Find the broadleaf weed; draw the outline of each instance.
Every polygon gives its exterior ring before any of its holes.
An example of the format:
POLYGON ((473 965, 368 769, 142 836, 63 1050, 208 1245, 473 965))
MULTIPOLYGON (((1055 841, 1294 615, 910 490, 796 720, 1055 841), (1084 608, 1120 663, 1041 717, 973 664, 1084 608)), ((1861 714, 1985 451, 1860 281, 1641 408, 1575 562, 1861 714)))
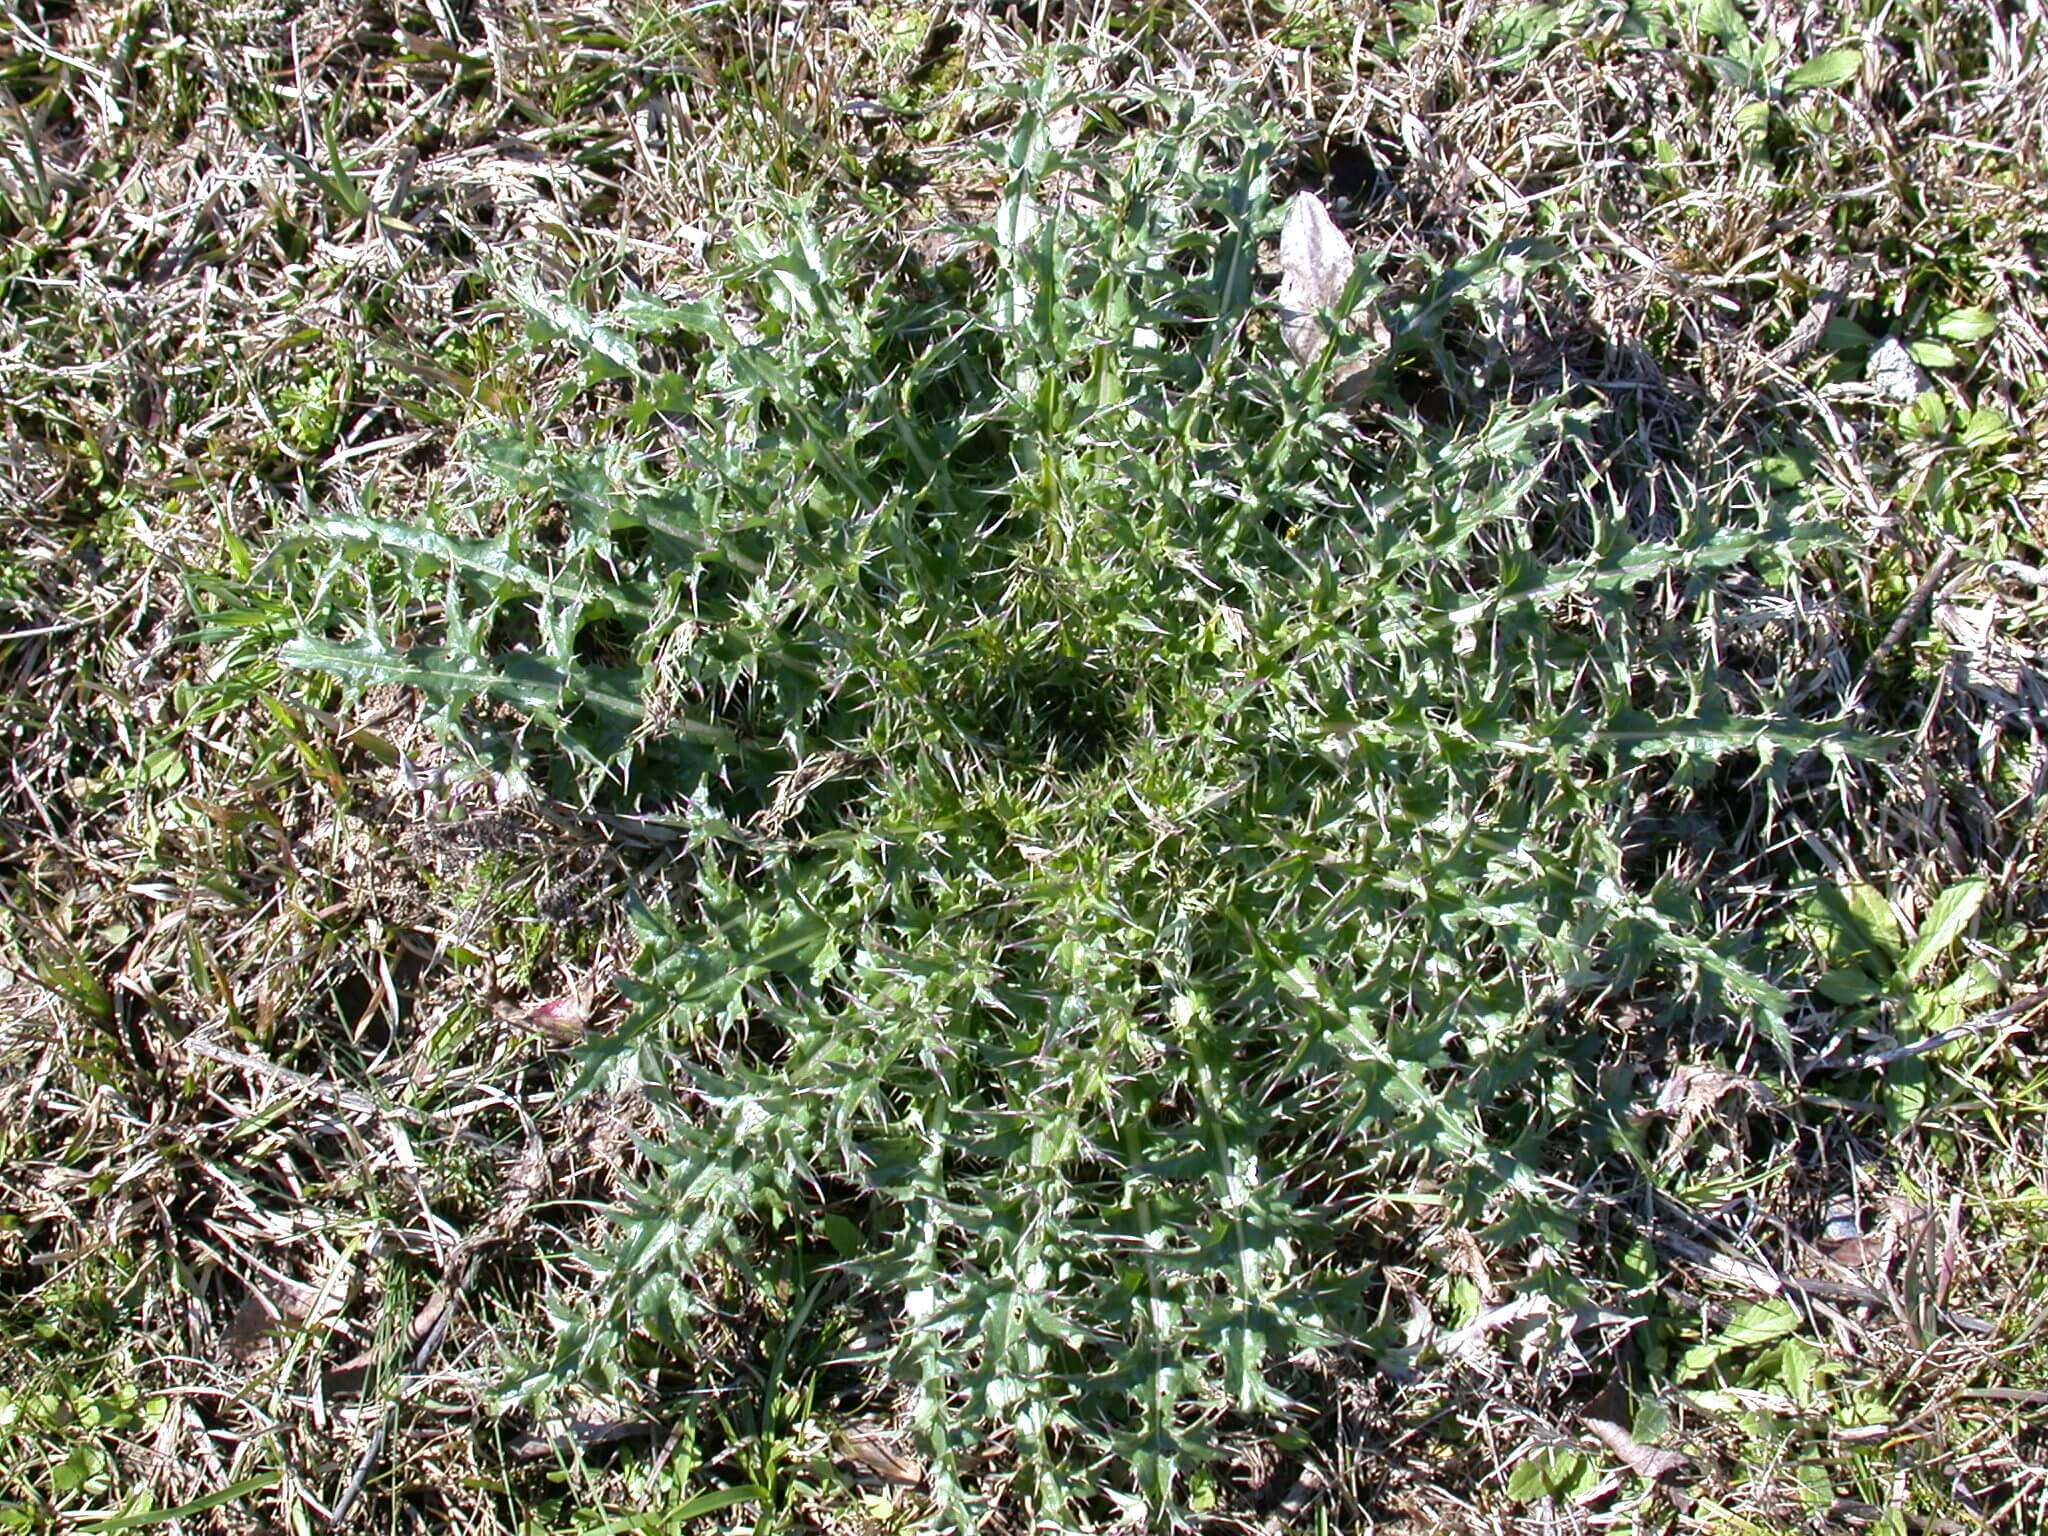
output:
POLYGON ((873 230, 835 236, 792 209, 786 231, 745 234, 707 292, 682 301, 629 292, 601 313, 526 289, 524 309, 627 395, 610 448, 565 448, 531 428, 486 451, 491 532, 329 520, 338 573, 287 654, 353 684, 406 682, 473 733, 490 707, 510 707, 565 786, 669 814, 687 842, 689 893, 642 917, 632 1021, 587 1050, 586 1082, 642 1090, 667 1114, 653 1162, 540 1384, 622 1379, 692 1334, 705 1275, 751 1271, 769 1246, 797 1243, 851 1280, 826 1302, 886 1317, 934 1492, 962 1518, 1000 1487, 1054 1524, 1178 1510, 1220 1417, 1287 1414, 1292 1360, 1376 1338, 1366 1320, 1388 1194, 1505 1244, 1562 1241, 1593 1064, 1584 1041, 1601 999, 1625 993, 1717 1010, 1786 1045, 1785 998, 1703 906, 1625 852, 1642 797, 1723 763, 1782 765, 1842 745, 1823 726, 1760 712, 1720 676, 1697 630, 1731 572, 1760 583, 1820 537, 1759 476, 1685 507, 1655 536, 1563 475, 1557 448, 1589 430, 1581 402, 1506 396, 1434 417, 1404 403, 1399 372, 1447 365, 1494 262, 1555 263, 1547 251, 1483 251, 1414 303, 1356 418, 1325 405, 1319 369, 1297 375, 1260 293, 1257 253, 1280 225, 1274 136, 1222 109, 1193 108, 1111 159, 1056 147, 1044 101, 1025 109, 976 260, 933 271, 873 230))

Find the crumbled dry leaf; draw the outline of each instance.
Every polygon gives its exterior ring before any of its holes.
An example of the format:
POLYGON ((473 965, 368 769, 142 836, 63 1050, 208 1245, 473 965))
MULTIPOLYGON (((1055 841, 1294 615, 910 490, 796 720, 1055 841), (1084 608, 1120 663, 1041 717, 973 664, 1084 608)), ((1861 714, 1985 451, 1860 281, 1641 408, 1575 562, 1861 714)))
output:
POLYGON ((1401 1343, 1378 1350, 1376 1357, 1378 1368, 1396 1382, 1406 1382, 1415 1379, 1417 1363, 1438 1331, 1435 1320, 1422 1296, 1406 1280, 1396 1277, 1390 1284, 1390 1310, 1405 1304, 1406 1318, 1401 1330, 1401 1343))
POLYGON ((1482 1367, 1491 1364, 1489 1335, 1549 1317, 1556 1312, 1555 1303, 1542 1295, 1528 1294, 1485 1309, 1464 1327, 1444 1334, 1438 1340, 1439 1351, 1447 1358, 1482 1367))
POLYGON ((1053 114, 1046 122, 1047 141, 1055 148, 1062 151, 1070 150, 1080 141, 1087 124, 1086 116, 1078 106, 1069 106, 1053 114))
MULTIPOLYGON (((1330 332, 1322 316, 1342 302, 1356 262, 1353 249, 1317 195, 1302 191, 1291 202, 1283 226, 1280 243, 1281 282, 1278 297, 1282 335, 1297 363, 1306 368, 1319 356, 1330 332)), ((1328 380, 1331 397, 1343 403, 1354 403, 1363 392, 1366 376, 1388 344, 1388 333, 1376 310, 1368 303, 1355 308, 1344 324, 1370 337, 1368 355, 1348 358, 1335 365, 1328 380)))
POLYGON ((1503 1292, 1493 1277, 1483 1249, 1473 1234, 1464 1227, 1451 1227, 1440 1234, 1437 1244, 1447 1271, 1471 1280, 1477 1289, 1482 1302, 1490 1305, 1500 1300, 1503 1292))
POLYGON ((1996 604, 1960 604, 1943 602, 1935 608, 1936 623, 1951 642, 1950 678, 1957 686, 1980 697, 2007 714, 2026 714, 2048 702, 2048 684, 2033 664, 2034 659, 2001 633, 1996 604))
POLYGON ((1326 1492, 1328 1485, 1326 1477, 1314 1463, 1305 1464, 1300 1475, 1274 1510, 1274 1515, 1283 1523, 1301 1522, 1308 1516, 1318 1499, 1326 1492))
POLYGON ((812 755, 777 779, 773 801, 753 816, 751 825, 768 836, 779 835, 786 825, 801 814, 806 803, 815 790, 856 770, 862 760, 855 754, 843 751, 831 751, 812 755))
POLYGON ((1574 1370, 1588 1369, 1592 1365, 1575 1336, 1607 1326, 1631 1322, 1625 1315, 1590 1306, 1563 1309, 1550 1297, 1529 1293, 1484 1309, 1466 1326, 1440 1335, 1436 1346, 1443 1356, 1482 1369, 1493 1364, 1494 1335, 1498 1334, 1527 1365, 1545 1357, 1574 1370))
POLYGON ((1682 1064, 1675 1070, 1660 1090, 1654 1109, 1656 1113, 1683 1119, 1710 1111, 1729 1093, 1740 1093, 1761 1108, 1777 1103, 1775 1093, 1756 1079, 1715 1067, 1682 1064))
POLYGON ((1733 1094, 1746 1102, 1740 1108, 1768 1109, 1777 1106, 1778 1098, 1768 1086, 1753 1078, 1714 1067, 1688 1064, 1677 1067, 1661 1088, 1646 1114, 1665 1116, 1675 1121, 1658 1161, 1667 1167, 1681 1158, 1702 1124, 1723 1116, 1722 1104, 1733 1094))

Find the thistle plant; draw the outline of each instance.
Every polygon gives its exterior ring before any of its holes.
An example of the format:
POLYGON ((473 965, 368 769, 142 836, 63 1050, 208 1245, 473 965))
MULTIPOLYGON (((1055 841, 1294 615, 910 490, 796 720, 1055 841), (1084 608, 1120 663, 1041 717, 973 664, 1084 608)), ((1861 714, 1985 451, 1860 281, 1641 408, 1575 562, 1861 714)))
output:
MULTIPOLYGON (((882 1322, 940 1504, 965 1523, 1001 1490, 1050 1525, 1174 1516, 1223 1419, 1286 1416, 1295 1367, 1313 1353, 1372 1343, 1387 1197, 1532 1256, 1568 1239, 1607 1001, 1713 1009, 1783 1043, 1785 1000, 1700 902, 1626 847, 1641 798, 1734 758, 1746 769, 1792 761, 1826 736, 1737 699, 1696 630, 1721 582, 1771 582, 1815 538, 1761 479, 1681 508, 1657 538, 1559 472, 1559 449, 1589 428, 1576 402, 1509 398, 1435 422, 1405 403, 1402 382, 1448 366, 1495 278, 1548 260, 1540 250, 1484 250, 1385 310, 1393 346, 1362 373, 1340 325, 1305 369, 1289 357, 1258 260, 1282 221, 1273 136, 1221 109, 1193 107, 1106 157, 1054 146, 1043 99, 1022 110, 994 217, 947 267, 807 222, 742 236, 707 290, 686 300, 633 292, 601 307, 528 291, 529 313, 623 396, 607 447, 507 435, 483 455, 497 488, 489 536, 329 519, 338 577, 291 656, 350 683, 411 685, 466 731, 493 705, 584 794, 666 813, 683 832, 687 893, 643 913, 631 1021, 586 1049, 585 1082, 646 1093, 666 1129, 542 1381, 620 1380, 688 1348, 711 1282, 797 1250, 840 1278, 816 1307, 882 1322)), ((1368 257, 1337 310, 1375 297, 1368 257)))

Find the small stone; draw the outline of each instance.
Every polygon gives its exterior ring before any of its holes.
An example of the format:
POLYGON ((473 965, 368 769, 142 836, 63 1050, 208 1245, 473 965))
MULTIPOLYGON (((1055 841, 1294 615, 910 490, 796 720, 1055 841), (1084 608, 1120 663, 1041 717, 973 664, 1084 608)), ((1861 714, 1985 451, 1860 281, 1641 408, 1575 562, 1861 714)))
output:
POLYGON ((1929 377, 1912 356, 1906 345, 1896 337, 1886 337, 1872 350, 1866 366, 1866 382, 1883 398, 1902 404, 1909 403, 1931 387, 1929 377))

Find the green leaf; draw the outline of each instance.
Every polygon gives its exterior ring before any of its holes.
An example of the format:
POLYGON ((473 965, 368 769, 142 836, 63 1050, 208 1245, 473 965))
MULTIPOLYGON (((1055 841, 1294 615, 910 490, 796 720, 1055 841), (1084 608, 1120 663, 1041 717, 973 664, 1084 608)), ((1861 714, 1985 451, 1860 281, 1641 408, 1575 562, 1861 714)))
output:
POLYGON ((692 1498, 668 1514, 669 1520, 686 1521, 698 1519, 706 1515, 719 1512, 744 1502, 766 1503, 767 1492, 754 1484, 743 1484, 728 1488, 708 1491, 692 1498))
POLYGON ((1851 317, 1837 313, 1830 317, 1822 335, 1821 346, 1832 352, 1856 351, 1871 348, 1878 340, 1869 330, 1851 317))
POLYGON ((328 186, 344 210, 353 218, 361 218, 369 211, 368 192, 357 181, 342 156, 339 139, 329 123, 326 141, 330 171, 328 186))
POLYGON ((1930 1001, 1959 1019, 1971 1008, 1997 995, 2005 987, 2005 981, 1991 966, 1981 959, 1973 959, 1957 976, 1940 988, 1930 1001))
POLYGON ((1854 79, 1861 69, 1863 57, 1861 48, 1850 47, 1834 50, 1820 55, 1797 68, 1786 78, 1786 89, 1791 92, 1839 87, 1854 79))
POLYGON ((1958 354, 1945 343, 1937 340, 1923 338, 1908 342, 1907 349, 1914 360, 1927 367, 1936 368, 1956 367, 1960 360, 1958 354))
POLYGON ((1754 1303, 1736 1315, 1717 1335, 1717 1344, 1726 1349, 1753 1348, 1795 1332, 1801 1325, 1800 1314, 1788 1303, 1778 1298, 1754 1303))
POLYGON ((1816 984, 1815 990, 1828 1000, 1840 1005, 1856 1005, 1875 1001, 1884 995, 1884 987, 1864 970, 1853 968, 1838 968, 1823 975, 1816 984))
POLYGON ((1846 884, 1818 886, 1800 909, 1801 919, 1809 926, 1825 957, 1837 968, 1854 966, 1882 978, 1894 965, 1907 944, 1889 902, 1880 891, 1864 882, 1846 884))
POLYGON ((1693 0, 1692 9, 1695 23, 1703 33, 1713 37, 1725 46, 1747 41, 1748 35, 1746 24, 1734 0, 1693 0))
POLYGON ((704 300, 670 301, 633 288, 623 296, 607 317, 614 327, 630 335, 647 334, 665 335, 681 331, 722 340, 727 334, 723 319, 715 305, 704 300))
POLYGON ((1823 1356, 1816 1348, 1797 1336, 1789 1336, 1777 1347, 1774 1374, 1798 1405, 1805 1407, 1812 1403, 1816 1380, 1822 1373, 1823 1356))
POLYGON ((176 1507, 142 1511, 90 1521, 76 1527, 80 1532, 109 1533, 149 1527, 181 1520, 246 1499, 251 1495, 277 1486, 281 1479, 281 1473, 270 1472, 233 1483, 176 1507))
POLYGON ((1490 62, 1495 67, 1526 60, 1529 55, 1548 46, 1558 31, 1560 15, 1556 6, 1541 4, 1522 4, 1497 11, 1491 19, 1491 41, 1498 54, 1490 62))
POLYGON ((1930 1075, 1927 1060, 1914 1058, 1889 1066, 1885 1073, 1881 1092, 1888 1125, 1895 1134, 1907 1132, 1915 1125, 1926 1109, 1929 1096, 1930 1075))
POLYGON ((1963 446, 1972 450, 1989 451, 2004 447, 2015 438, 2015 429, 2009 419, 1998 410, 1987 407, 1979 407, 1972 410, 1963 423, 1959 438, 1963 446))
POLYGON ((1988 310, 1978 307, 1951 310, 1936 322, 1935 329, 1939 335, 1950 340, 1967 343, 1983 340, 1995 333, 1998 328, 1997 318, 1988 310))
POLYGON ((865 1238, 859 1227, 845 1216, 829 1211, 821 1217, 821 1225, 828 1240, 842 1258, 850 1259, 859 1255, 867 1246, 865 1238))
POLYGON ((1565 1501, 1593 1486, 1598 1479, 1598 1469, 1583 1454, 1572 1450, 1552 1449, 1539 1452, 1518 1463, 1509 1474, 1507 1491, 1509 1498, 1524 1505, 1546 1499, 1565 1501))
POLYGON ((1909 979, 1917 982, 1967 929, 1984 901, 1990 886, 1985 877, 1969 877, 1950 886, 1935 898, 1921 922, 1913 943, 1900 961, 1900 968, 1909 979))
POLYGON ((1752 1304, 1739 1313, 1713 1337, 1687 1350, 1677 1363, 1673 1379, 1684 1384, 1701 1377, 1729 1354, 1758 1348, 1795 1332, 1801 1325, 1800 1315, 1788 1302, 1774 1298, 1752 1304))
POLYGON ((599 320, 572 299, 548 292, 535 284, 524 283, 513 286, 513 297, 529 317, 530 322, 541 335, 567 340, 596 366, 600 377, 632 376, 639 372, 638 350, 629 336, 599 320))
POLYGON ((745 1502, 768 1503, 769 1496, 765 1490, 752 1483, 717 1489, 694 1496, 676 1508, 660 1510, 658 1515, 644 1512, 586 1524, 579 1522, 575 1527, 580 1536, 641 1536, 648 1531, 663 1529, 670 1523, 693 1521, 745 1502))
POLYGON ((1937 436, 1945 432, 1949 426, 1950 415, 1945 399, 1938 391, 1928 389, 1900 409, 1899 424, 1909 432, 1924 436, 1937 436))

